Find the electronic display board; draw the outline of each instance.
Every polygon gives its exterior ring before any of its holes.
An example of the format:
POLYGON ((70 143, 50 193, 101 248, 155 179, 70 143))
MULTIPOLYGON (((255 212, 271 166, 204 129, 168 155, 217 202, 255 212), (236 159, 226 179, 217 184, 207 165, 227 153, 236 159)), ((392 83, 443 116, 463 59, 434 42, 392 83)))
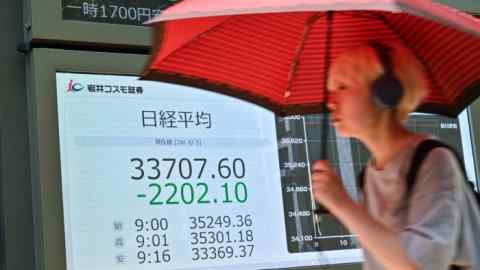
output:
POLYGON ((67 262, 68 269, 116 269, 141 267, 145 269, 269 269, 357 262, 361 260, 361 254, 349 233, 334 224, 325 223, 319 226, 330 229, 328 245, 320 252, 293 253, 287 247, 287 240, 305 244, 311 241, 287 232, 288 225, 285 220, 293 216, 303 216, 313 209, 284 209, 279 164, 287 160, 279 160, 275 116, 269 111, 252 104, 222 95, 188 87, 156 82, 139 81, 136 77, 95 74, 57 73, 57 95, 67 262))
MULTIPOLYGON (((29 98, 32 153, 32 178, 34 201, 36 248, 40 270, 127 269, 313 269, 358 269, 362 256, 357 240, 333 217, 327 213, 313 214, 313 210, 320 208, 312 199, 309 176, 310 166, 320 152, 320 115, 294 116, 278 118, 263 108, 229 97, 198 89, 156 82, 140 81, 136 77, 146 59, 137 55, 38 49, 32 54, 29 66, 32 84, 29 98)), ((355 141, 339 137, 332 128, 327 152, 352 197, 356 196, 355 177, 359 169, 369 158, 365 149, 355 141)), ((407 126, 418 131, 431 133, 461 150, 469 170, 468 160, 473 158, 470 138, 460 140, 460 131, 468 126, 468 119, 457 120, 430 115, 414 115, 407 126)))
POLYGON ((62 0, 62 19, 66 20, 92 22, 115 24, 140 25, 158 15, 165 9, 177 2, 177 0, 165 0, 161 1, 143 0, 138 0, 134 1, 128 0, 62 0))
MULTIPOLYGON (((312 199, 309 174, 311 162, 319 159, 322 115, 296 116, 277 118, 271 112, 252 104, 222 95, 188 87, 156 82, 139 81, 136 77, 98 74, 57 73, 57 101, 58 107, 66 249, 68 269, 114 269, 137 267, 153 269, 160 265, 164 269, 265 269, 358 262, 360 258, 358 241, 329 213, 313 214, 313 210, 320 208, 312 199)), ((339 137, 331 127, 332 136, 328 146, 329 158, 340 173, 351 196, 356 197, 355 177, 369 158, 367 151, 357 142, 339 137)), ((458 119, 415 113, 407 124, 411 130, 433 134, 462 152, 458 119)))
MULTIPOLYGON (((310 166, 313 161, 320 159, 321 148, 323 145, 320 140, 323 115, 308 115, 304 117, 296 116, 277 118, 277 131, 284 207, 287 232, 288 248, 290 252, 305 252, 359 247, 355 237, 348 232, 333 216, 324 211, 317 215, 310 214, 312 209, 322 209, 320 205, 316 204, 310 191, 310 166), (300 213, 300 215, 294 215, 290 213, 300 213), (300 239, 309 241, 298 241, 300 239)), ((406 124, 407 128, 413 131, 432 135, 455 148, 464 160, 470 182, 476 182, 468 120, 465 113, 458 119, 429 114, 413 113, 406 124)), ((337 134, 334 128, 331 124, 329 130, 329 140, 326 146, 329 160, 341 177, 348 192, 352 198, 356 198, 357 190, 356 180, 361 170, 369 160, 370 156, 366 148, 356 140, 344 138, 337 134)))
POLYGON ((58 44, 98 46, 116 48, 132 48, 146 51, 151 45, 152 28, 145 25, 143 23, 159 14, 166 8, 174 4, 177 0, 56 0, 46 0, 42 1, 26 1, 25 10, 26 17, 25 26, 26 39, 37 43, 58 44))

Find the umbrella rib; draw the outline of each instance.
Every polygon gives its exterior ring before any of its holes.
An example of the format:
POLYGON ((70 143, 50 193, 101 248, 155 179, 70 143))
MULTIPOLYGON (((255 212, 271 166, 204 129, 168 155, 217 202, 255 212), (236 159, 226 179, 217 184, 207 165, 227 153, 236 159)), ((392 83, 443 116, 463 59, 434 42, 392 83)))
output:
POLYGON ((322 137, 321 154, 321 159, 327 159, 328 152, 327 149, 327 143, 329 135, 329 111, 327 105, 329 101, 329 92, 327 88, 328 80, 328 74, 330 66, 331 56, 331 49, 332 43, 333 29, 334 11, 327 11, 326 31, 325 46, 326 50, 325 54, 324 81, 324 85, 323 110, 324 116, 322 121, 322 132, 321 139, 322 137))
POLYGON ((409 46, 407 46, 407 43, 404 38, 402 34, 382 15, 379 16, 381 20, 391 31, 397 35, 399 39, 406 48, 410 48, 411 51, 420 62, 421 62, 425 69, 425 72, 430 81, 431 82, 434 89, 438 89, 441 93, 444 93, 443 89, 440 86, 433 75, 433 73, 427 64, 427 62, 417 53, 413 47, 409 46))
POLYGON ((313 25, 318 19, 322 17, 322 16, 317 13, 316 13, 308 18, 303 30, 302 36, 296 51, 295 50, 295 55, 290 68, 288 75, 287 85, 283 94, 284 99, 287 99, 291 94, 290 90, 291 90, 293 79, 298 69, 300 59, 300 55, 302 54, 308 36, 311 30, 313 25))
POLYGON ((378 20, 383 21, 382 15, 378 14, 368 13, 370 12, 354 11, 347 11, 342 13, 351 17, 363 18, 368 19, 374 19, 378 20))

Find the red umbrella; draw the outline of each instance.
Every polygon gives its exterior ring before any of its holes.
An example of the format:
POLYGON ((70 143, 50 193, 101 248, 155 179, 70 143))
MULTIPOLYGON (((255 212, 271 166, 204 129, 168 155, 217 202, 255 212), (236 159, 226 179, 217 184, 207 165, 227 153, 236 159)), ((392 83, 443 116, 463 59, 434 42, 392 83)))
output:
POLYGON ((156 27, 155 44, 150 61, 143 74, 143 78, 193 86, 242 98, 269 108, 280 115, 303 113, 315 113, 323 110, 326 98, 325 83, 331 61, 346 49, 372 40, 381 41, 399 41, 411 50, 425 66, 430 83, 430 94, 418 111, 455 116, 480 94, 474 86, 480 78, 480 20, 443 5, 424 0, 250 0, 235 1, 215 0, 183 0, 149 22, 156 27))

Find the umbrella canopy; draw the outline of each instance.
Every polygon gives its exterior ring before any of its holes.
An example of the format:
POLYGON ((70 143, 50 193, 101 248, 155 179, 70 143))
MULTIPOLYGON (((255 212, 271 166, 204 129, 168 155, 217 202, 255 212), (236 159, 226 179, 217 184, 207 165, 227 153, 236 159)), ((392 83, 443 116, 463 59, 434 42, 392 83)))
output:
POLYGON ((400 41, 424 64, 429 81, 430 93, 418 111, 438 113, 451 116, 456 115, 480 94, 480 90, 474 87, 480 78, 480 20, 445 6, 424 0, 248 0, 236 1, 214 0, 184 0, 169 8, 148 23, 155 26, 154 47, 150 61, 143 74, 143 78, 187 85, 223 93, 250 101, 269 108, 280 115, 322 112, 327 94, 325 90, 328 71, 331 62, 347 48, 363 45, 372 40, 383 42, 400 41))

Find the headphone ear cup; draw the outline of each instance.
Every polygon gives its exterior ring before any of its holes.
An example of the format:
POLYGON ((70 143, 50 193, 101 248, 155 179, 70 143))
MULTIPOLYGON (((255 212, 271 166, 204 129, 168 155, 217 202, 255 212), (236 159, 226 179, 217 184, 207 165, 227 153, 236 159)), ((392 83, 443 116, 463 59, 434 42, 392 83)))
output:
POLYGON ((404 94, 403 86, 400 81, 396 78, 391 76, 386 75, 382 75, 372 83, 372 94, 374 102, 381 108, 391 109, 396 107, 400 102, 404 94))

